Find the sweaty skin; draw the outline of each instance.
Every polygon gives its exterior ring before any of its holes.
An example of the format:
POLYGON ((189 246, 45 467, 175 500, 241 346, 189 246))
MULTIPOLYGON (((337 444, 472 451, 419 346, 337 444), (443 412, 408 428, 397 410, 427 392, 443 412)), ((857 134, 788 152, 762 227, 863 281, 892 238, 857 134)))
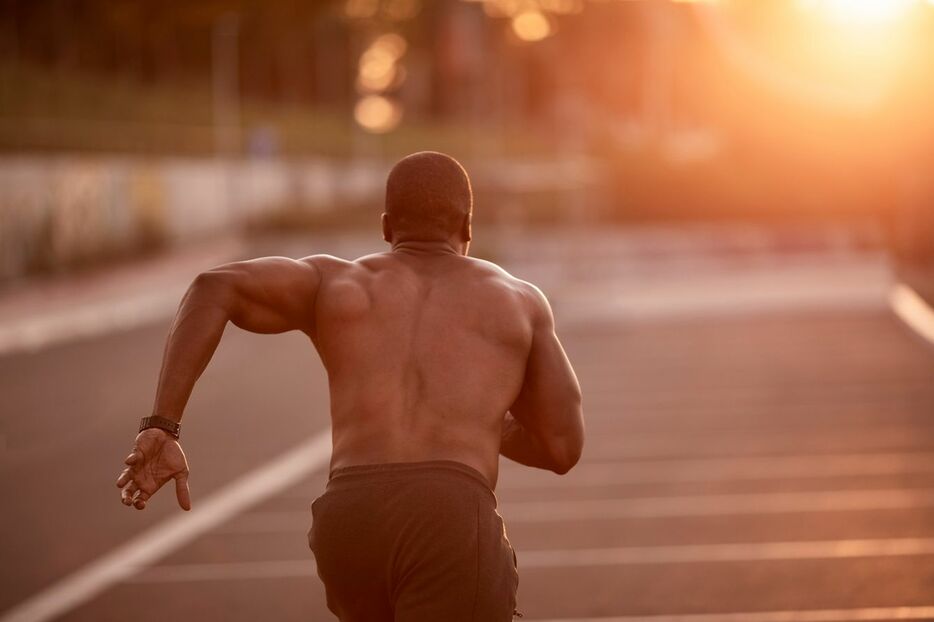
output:
MULTIPOLYGON (((584 438, 580 387, 556 335, 549 303, 536 287, 513 277, 493 263, 468 257, 469 236, 460 233, 445 241, 398 241, 384 221, 384 234, 392 250, 348 261, 320 254, 299 260, 273 257, 225 265, 199 275, 185 295, 168 339, 153 414, 179 421, 194 385, 213 355, 227 322, 255 333, 305 332, 315 346, 329 377, 333 443, 331 468, 377 463, 454 460, 477 469, 496 487, 499 454, 523 464, 564 474, 579 460, 584 438)), ((175 479, 179 505, 189 510, 188 465, 178 442, 160 429, 141 432, 118 480, 124 504, 143 510, 150 496, 170 479, 175 479)))

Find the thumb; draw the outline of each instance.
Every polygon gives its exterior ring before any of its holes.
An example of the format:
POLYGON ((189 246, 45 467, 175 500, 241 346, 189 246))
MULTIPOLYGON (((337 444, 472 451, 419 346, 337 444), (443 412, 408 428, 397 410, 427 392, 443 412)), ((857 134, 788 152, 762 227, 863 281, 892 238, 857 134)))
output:
POLYGON ((181 508, 187 511, 191 509, 191 502, 190 491, 188 481, 189 471, 185 470, 174 475, 177 500, 181 508))

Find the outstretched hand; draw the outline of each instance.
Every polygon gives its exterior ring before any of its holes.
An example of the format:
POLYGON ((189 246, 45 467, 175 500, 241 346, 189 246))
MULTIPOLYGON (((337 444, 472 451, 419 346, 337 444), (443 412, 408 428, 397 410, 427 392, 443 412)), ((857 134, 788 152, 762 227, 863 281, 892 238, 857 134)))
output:
POLYGON ((144 430, 137 435, 132 452, 124 461, 127 466, 117 479, 117 486, 122 489, 121 498, 124 505, 134 507, 139 510, 144 509, 148 500, 154 494, 170 479, 174 479, 178 503, 182 509, 187 510, 191 508, 190 492, 188 484, 189 469, 186 457, 178 441, 171 435, 160 429, 153 428, 144 430))

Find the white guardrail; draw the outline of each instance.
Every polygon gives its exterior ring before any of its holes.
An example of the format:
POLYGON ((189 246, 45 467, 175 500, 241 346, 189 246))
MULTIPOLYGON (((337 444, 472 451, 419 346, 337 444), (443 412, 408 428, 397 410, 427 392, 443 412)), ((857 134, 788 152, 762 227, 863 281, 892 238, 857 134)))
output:
POLYGON ((153 159, 105 157, 62 157, 0 157, 0 279, 15 277, 40 266, 54 268, 121 253, 150 245, 199 237, 235 228, 271 209, 284 206, 297 206, 310 211, 321 211, 372 200, 381 194, 387 167, 382 161, 335 162, 323 160, 236 160, 171 158, 153 159))

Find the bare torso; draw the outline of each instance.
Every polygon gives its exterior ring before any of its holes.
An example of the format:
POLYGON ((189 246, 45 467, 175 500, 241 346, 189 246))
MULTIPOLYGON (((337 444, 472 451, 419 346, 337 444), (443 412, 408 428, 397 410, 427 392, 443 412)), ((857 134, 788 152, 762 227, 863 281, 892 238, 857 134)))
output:
POLYGON ((167 341, 153 412, 155 421, 139 434, 118 483, 124 503, 143 510, 150 495, 174 478, 180 506, 190 508, 187 462, 174 434, 196 381, 212 357, 228 323, 255 333, 305 332, 315 344, 329 376, 333 441, 332 468, 367 464, 451 460, 476 468, 495 488, 500 455, 525 465, 564 474, 579 461, 583 445, 584 427, 579 383, 555 332, 554 319, 545 296, 532 285, 514 278, 492 263, 466 257, 467 243, 461 242, 394 242, 392 251, 348 261, 318 254, 300 260, 272 257, 226 264, 198 275, 184 297, 167 341))
POLYGON ((504 417, 520 391, 533 332, 530 317, 529 286, 490 263, 456 254, 423 254, 396 250, 348 261, 318 256, 315 263, 321 273, 312 338, 328 373, 333 431, 332 468, 363 464, 447 459, 462 462, 482 472, 495 487, 504 417))

